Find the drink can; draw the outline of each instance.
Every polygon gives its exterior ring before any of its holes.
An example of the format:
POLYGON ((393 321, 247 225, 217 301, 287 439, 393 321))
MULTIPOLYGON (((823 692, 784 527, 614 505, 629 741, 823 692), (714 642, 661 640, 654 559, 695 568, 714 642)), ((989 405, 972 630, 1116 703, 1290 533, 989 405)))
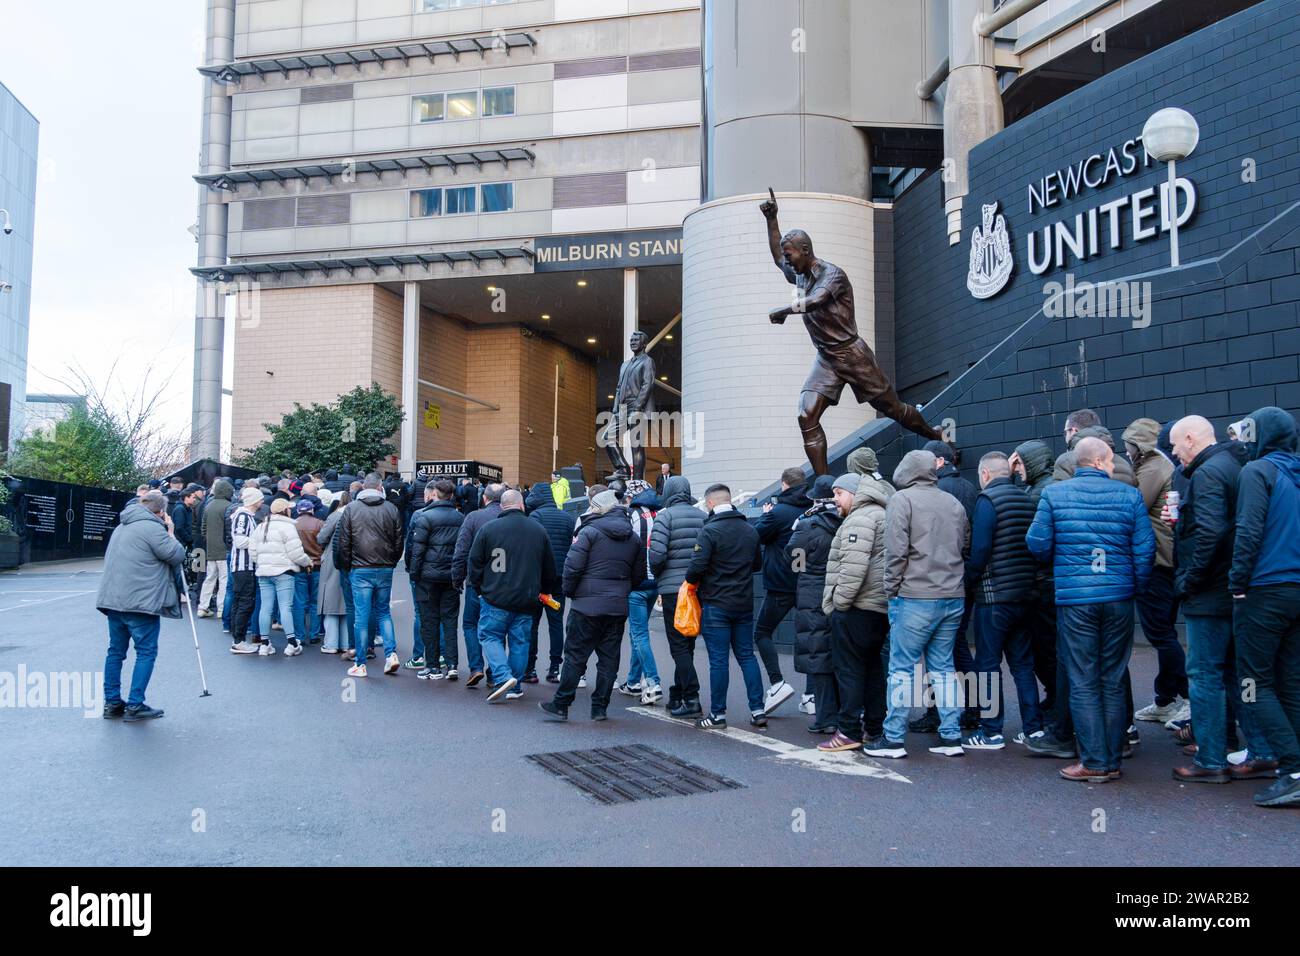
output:
POLYGON ((1166 500, 1170 522, 1176 522, 1179 517, 1179 508, 1181 497, 1179 492, 1175 490, 1170 490, 1167 494, 1166 500))

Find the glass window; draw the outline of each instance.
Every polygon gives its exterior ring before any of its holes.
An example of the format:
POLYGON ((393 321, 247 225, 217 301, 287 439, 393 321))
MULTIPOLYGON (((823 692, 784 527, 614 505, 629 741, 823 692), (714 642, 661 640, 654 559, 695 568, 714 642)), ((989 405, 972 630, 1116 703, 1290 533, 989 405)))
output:
POLYGON ((515 87, 510 87, 486 89, 482 90, 483 102, 482 115, 486 117, 490 116, 513 115, 515 111, 515 87))
POLYGON ((444 94, 435 94, 417 95, 412 98, 413 106, 413 123, 423 123, 439 121, 444 118, 444 94))
POLYGON ((504 212, 513 210, 513 183, 482 184, 482 202, 481 207, 483 212, 504 212))
POLYGON ((514 2, 514 0, 417 0, 417 12, 434 12, 475 7, 483 5, 495 5, 501 3, 514 2))
POLYGON ((421 190, 413 190, 411 194, 411 218, 421 218, 432 217, 441 215, 442 199, 442 189, 423 189, 421 190))
POLYGON ((470 213, 475 213, 476 187, 470 186, 466 187, 445 188, 445 211, 447 215, 470 213))
POLYGON ((478 114, 478 91, 468 91, 468 92, 450 93, 446 94, 446 117, 450 120, 456 120, 472 118, 478 114))

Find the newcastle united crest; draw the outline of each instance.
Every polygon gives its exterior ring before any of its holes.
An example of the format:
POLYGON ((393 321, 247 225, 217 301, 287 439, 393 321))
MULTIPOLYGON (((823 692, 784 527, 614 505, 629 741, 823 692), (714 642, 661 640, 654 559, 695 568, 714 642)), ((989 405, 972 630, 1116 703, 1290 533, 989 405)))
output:
POLYGON ((998 206, 997 201, 982 206, 982 226, 978 226, 972 231, 967 285, 970 292, 977 299, 990 298, 1004 288, 1010 277, 1013 267, 1013 261, 1008 231, 1002 215, 996 215, 998 206))

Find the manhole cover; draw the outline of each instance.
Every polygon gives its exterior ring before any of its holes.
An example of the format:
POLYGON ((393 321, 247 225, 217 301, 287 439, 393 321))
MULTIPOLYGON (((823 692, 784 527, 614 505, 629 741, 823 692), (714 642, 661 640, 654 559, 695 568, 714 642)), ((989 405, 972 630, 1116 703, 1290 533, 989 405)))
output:
POLYGON ((571 784, 602 804, 613 804, 673 796, 686 796, 732 789, 743 789, 744 785, 646 745, 636 745, 564 752, 528 755, 527 759, 571 784))

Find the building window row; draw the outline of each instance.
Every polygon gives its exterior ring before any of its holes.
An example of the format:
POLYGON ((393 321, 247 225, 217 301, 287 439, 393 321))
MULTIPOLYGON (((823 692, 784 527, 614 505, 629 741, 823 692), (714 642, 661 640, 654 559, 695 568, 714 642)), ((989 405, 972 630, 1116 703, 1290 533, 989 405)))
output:
POLYGON ((513 211, 513 182, 488 183, 459 187, 445 187, 411 190, 411 218, 417 218, 472 214, 479 212, 488 213, 513 211))
POLYGON ((481 116, 486 117, 515 115, 515 86, 468 91, 422 94, 412 97, 412 122, 418 124, 472 119, 481 116))
POLYGON ((416 12, 437 12, 478 7, 499 5, 516 2, 516 0, 416 0, 416 12))

